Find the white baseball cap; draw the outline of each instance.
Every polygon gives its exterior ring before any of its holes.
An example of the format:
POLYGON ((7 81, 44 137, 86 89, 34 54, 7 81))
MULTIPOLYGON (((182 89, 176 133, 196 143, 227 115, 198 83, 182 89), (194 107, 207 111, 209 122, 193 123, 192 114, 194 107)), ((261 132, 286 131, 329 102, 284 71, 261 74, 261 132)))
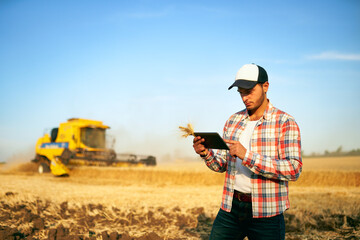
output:
POLYGON ((255 87, 256 84, 260 83, 264 83, 268 80, 268 76, 264 68, 255 64, 246 64, 240 68, 237 73, 235 78, 235 82, 227 89, 229 90, 234 86, 246 89, 250 89, 254 87, 255 87))

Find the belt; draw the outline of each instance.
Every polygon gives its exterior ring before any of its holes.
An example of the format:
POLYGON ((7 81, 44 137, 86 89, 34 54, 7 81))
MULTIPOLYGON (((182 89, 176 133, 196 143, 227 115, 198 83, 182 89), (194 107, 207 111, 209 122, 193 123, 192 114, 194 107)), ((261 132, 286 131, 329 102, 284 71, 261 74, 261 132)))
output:
POLYGON ((242 202, 251 202, 251 194, 249 193, 244 193, 234 190, 234 198, 242 202))

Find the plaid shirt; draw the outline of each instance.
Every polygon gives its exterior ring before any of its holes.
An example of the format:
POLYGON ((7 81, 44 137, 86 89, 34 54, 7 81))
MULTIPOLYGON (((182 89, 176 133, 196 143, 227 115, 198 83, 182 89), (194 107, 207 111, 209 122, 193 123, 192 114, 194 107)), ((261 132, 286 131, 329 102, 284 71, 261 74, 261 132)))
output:
MULTIPOLYGON (((301 146, 300 131, 298 126, 293 117, 278 109, 268 102, 268 105, 262 117, 257 124, 252 135, 250 147, 247 151, 242 163, 252 171, 251 179, 252 209, 254 218, 269 217, 280 214, 290 207, 288 196, 288 181, 296 181, 300 175, 302 169, 301 146)), ((236 169, 236 158, 231 156, 227 150, 219 150, 215 151, 210 149, 209 154, 204 158, 207 166, 212 170, 218 172, 226 172, 221 208, 227 212, 231 211, 234 189, 236 169)), ((250 119, 246 109, 232 115, 225 124, 224 129, 223 138, 238 141, 242 132, 250 119)))

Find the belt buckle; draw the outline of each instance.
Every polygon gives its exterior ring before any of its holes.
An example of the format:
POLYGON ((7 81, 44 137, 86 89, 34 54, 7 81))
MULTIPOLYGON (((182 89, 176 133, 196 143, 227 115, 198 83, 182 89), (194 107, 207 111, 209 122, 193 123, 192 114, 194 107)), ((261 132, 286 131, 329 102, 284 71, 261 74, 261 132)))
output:
POLYGON ((244 194, 240 194, 240 200, 245 202, 249 202, 249 197, 248 196, 244 194))

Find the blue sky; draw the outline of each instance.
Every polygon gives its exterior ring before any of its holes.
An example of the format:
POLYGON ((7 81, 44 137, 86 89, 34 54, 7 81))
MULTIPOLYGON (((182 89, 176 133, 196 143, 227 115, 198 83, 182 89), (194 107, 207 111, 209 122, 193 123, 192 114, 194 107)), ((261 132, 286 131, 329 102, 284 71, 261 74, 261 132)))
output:
POLYGON ((301 129, 303 150, 307 153, 334 150, 341 146, 346 150, 360 148, 360 128, 357 122, 360 117, 360 2, 356 0, 334 1, 66 1, 18 1, 2 0, 0 4, 0 161, 5 161, 10 157, 23 152, 32 152, 36 141, 45 131, 72 117, 77 117, 101 120, 112 127, 109 133, 116 138, 115 151, 120 152, 132 152, 140 154, 154 154, 162 161, 193 156, 191 139, 181 139, 177 127, 191 122, 198 131, 222 131, 224 123, 231 114, 245 108, 236 90, 227 90, 234 80, 237 70, 246 63, 255 63, 265 68, 269 76, 270 88, 268 97, 275 106, 294 116, 301 129))

